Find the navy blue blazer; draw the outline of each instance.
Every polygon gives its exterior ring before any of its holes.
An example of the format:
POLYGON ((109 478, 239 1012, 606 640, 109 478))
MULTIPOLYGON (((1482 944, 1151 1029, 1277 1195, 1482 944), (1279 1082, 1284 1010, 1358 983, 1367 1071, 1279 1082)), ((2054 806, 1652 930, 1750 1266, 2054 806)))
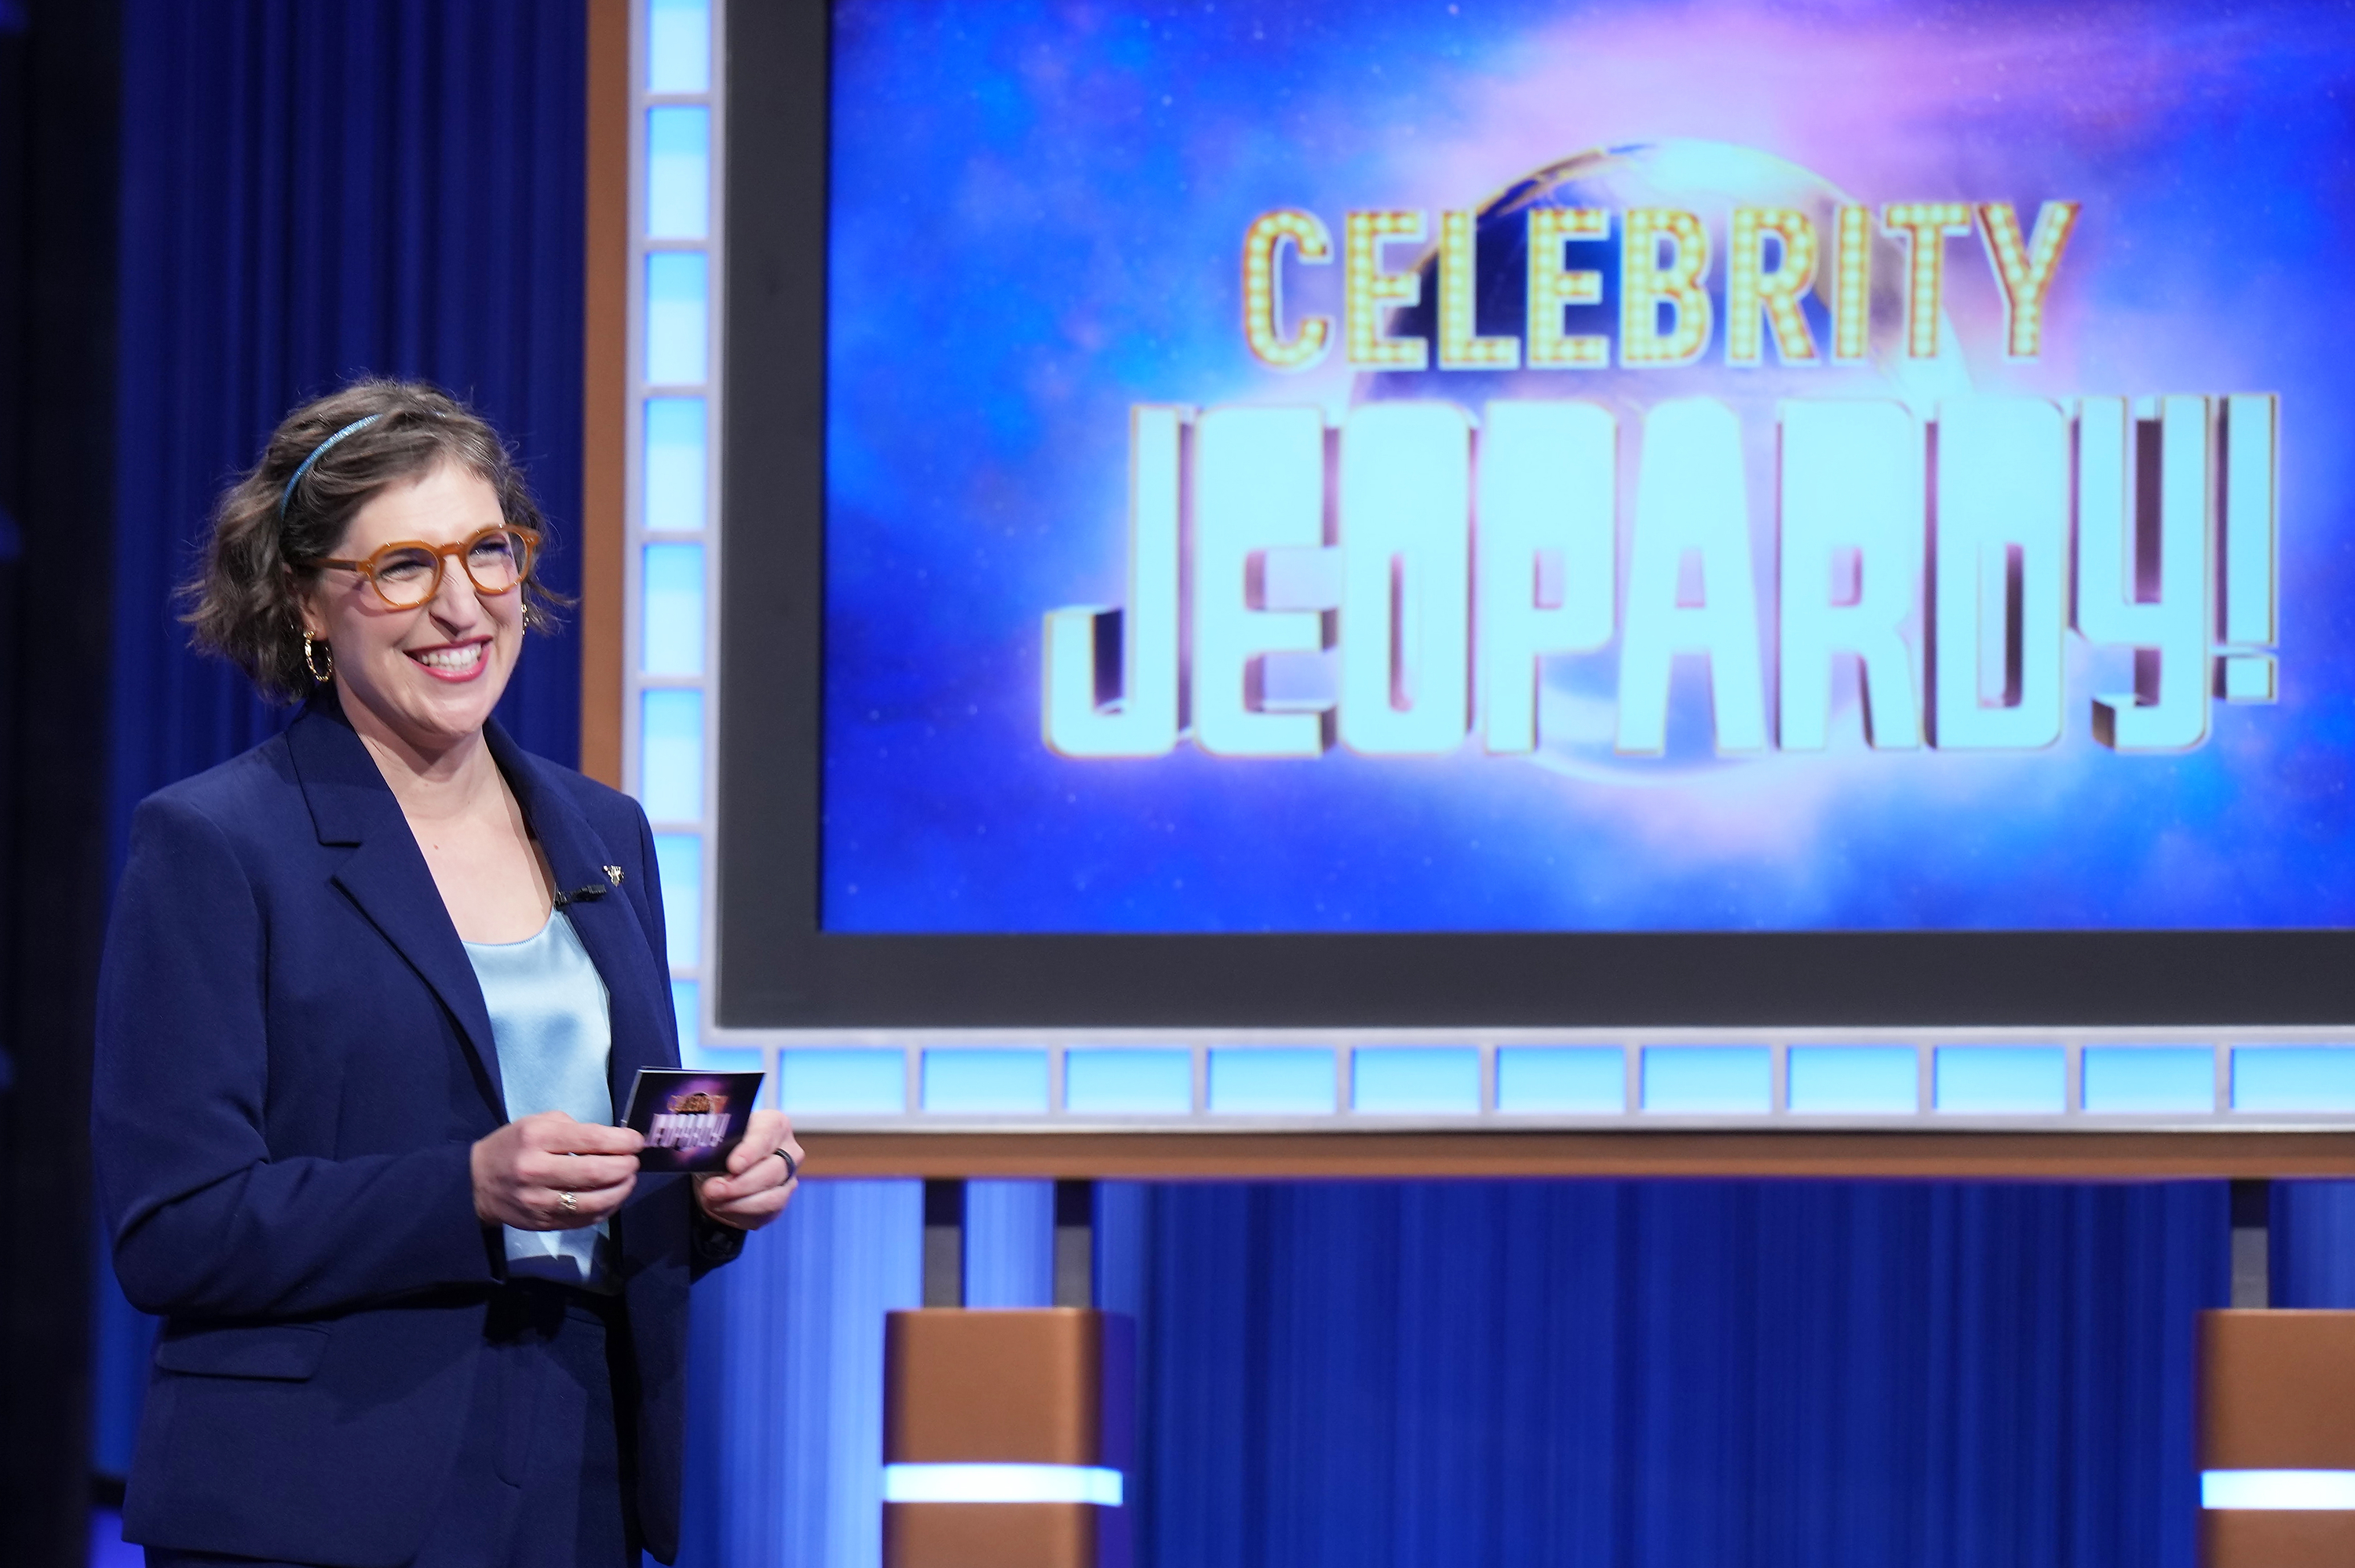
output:
MULTIPOLYGON (((360 741, 332 705, 313 705, 273 741, 151 797, 138 808, 101 969, 93 1119, 98 1188, 120 1280, 133 1305, 164 1319, 127 1491, 125 1536, 149 1545, 357 1568, 389 1568, 414 1555, 450 1471, 470 1404, 489 1295, 504 1277, 503 1236, 474 1213, 469 1148, 506 1119, 491 1024, 473 969, 399 804, 360 741)), ((613 1103, 622 1105, 637 1068, 678 1065, 656 865, 645 813, 626 796, 522 751, 494 723, 488 742, 562 889, 611 887, 567 910, 610 995, 613 1103)), ((685 1178, 644 1174, 613 1227, 636 1375, 616 1383, 617 1415, 636 1431, 639 1521, 649 1551, 668 1563, 677 1542, 689 1280, 741 1250, 742 1234, 701 1216, 685 1178)))

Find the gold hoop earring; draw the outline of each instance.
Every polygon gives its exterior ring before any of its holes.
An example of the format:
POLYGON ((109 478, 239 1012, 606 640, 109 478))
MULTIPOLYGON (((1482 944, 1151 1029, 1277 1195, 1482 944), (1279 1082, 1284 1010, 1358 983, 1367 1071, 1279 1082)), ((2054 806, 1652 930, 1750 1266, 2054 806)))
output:
POLYGON ((314 682, 323 685, 333 682, 333 659, 331 647, 324 643, 316 645, 327 653, 327 669, 323 673, 315 661, 314 639, 306 632, 302 638, 304 662, 306 669, 314 682))

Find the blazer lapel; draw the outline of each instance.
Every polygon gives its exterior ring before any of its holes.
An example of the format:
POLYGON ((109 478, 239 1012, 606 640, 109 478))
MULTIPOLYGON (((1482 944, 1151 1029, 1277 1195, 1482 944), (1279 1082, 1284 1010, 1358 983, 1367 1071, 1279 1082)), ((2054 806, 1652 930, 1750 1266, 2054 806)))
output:
POLYGON ((487 739, 546 856, 559 892, 569 896, 564 911, 606 985, 612 1041, 609 1072, 614 1115, 620 1118, 636 1073, 642 1067, 676 1068, 680 1063, 666 967, 658 959, 631 900, 609 876, 604 867, 637 858, 609 847, 565 791, 544 776, 539 760, 524 751, 494 722, 485 726, 487 739), (589 896, 572 896, 589 889, 598 890, 589 896))
POLYGON ((481 1086, 502 1118, 506 1115, 503 1086, 489 1017, 474 971, 398 802, 361 741, 338 715, 315 703, 288 727, 288 742, 321 843, 355 846, 332 878, 435 993, 457 1022, 481 1086))

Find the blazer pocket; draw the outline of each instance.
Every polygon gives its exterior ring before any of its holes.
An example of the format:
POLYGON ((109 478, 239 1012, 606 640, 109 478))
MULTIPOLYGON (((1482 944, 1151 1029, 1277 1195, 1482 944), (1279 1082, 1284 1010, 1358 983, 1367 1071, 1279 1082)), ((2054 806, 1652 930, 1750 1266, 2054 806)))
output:
POLYGON ((165 1327, 155 1349, 154 1364, 166 1371, 197 1375, 297 1381, 312 1378, 321 1361, 328 1338, 326 1327, 296 1323, 187 1328, 165 1327))

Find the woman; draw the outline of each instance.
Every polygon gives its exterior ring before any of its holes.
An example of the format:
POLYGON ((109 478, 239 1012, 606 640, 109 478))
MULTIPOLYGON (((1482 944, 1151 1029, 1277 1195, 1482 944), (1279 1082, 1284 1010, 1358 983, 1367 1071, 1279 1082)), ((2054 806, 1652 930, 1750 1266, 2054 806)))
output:
POLYGON ((688 1286, 784 1208, 802 1153, 780 1114, 758 1111, 725 1173, 697 1183, 636 1171, 637 1134, 610 1125, 638 1068, 678 1065, 656 869, 647 821, 634 800, 517 748, 490 717, 532 626, 544 624, 551 599, 532 577, 545 528, 498 437, 463 406, 424 386, 364 382, 295 411, 219 506, 191 619, 199 643, 234 660, 266 694, 307 699, 283 735, 140 806, 109 936, 101 983, 94 1124, 100 1189, 127 1297, 164 1320, 125 1503, 125 1532, 155 1564, 240 1563, 602 1568, 676 1554, 688 1286))

